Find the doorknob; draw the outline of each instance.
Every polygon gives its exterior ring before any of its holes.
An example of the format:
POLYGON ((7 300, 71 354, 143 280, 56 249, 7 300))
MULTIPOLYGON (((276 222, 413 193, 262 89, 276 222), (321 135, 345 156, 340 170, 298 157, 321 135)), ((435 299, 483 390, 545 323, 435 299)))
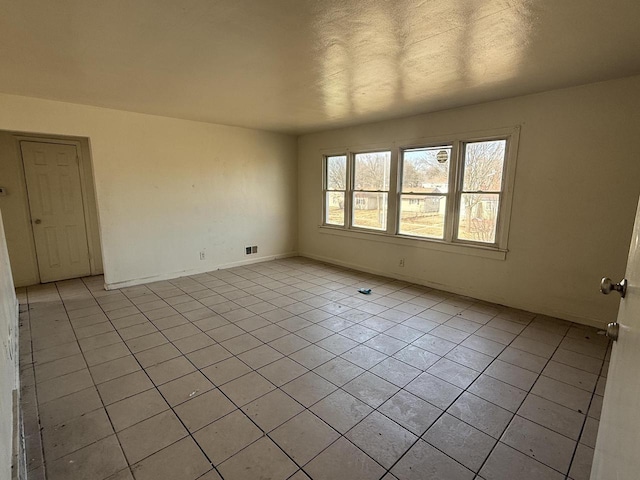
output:
POLYGON ((606 295, 612 292, 612 291, 616 291, 620 293, 621 297, 624 298, 626 294, 627 286, 627 280, 623 279, 620 283, 613 283, 611 279, 607 277, 603 277, 601 281, 600 292, 606 295))
POLYGON ((42 223, 41 219, 35 219, 34 222, 36 224, 40 224, 42 223))
POLYGON ((606 336, 610 338, 614 341, 617 341, 619 332, 619 323, 615 322, 614 322, 607 324, 606 336))

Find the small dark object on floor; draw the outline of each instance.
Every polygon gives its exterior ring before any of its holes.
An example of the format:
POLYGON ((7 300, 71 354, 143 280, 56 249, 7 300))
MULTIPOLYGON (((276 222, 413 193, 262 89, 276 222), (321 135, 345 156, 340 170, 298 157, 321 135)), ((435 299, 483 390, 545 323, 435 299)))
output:
POLYGON ((367 295, 371 293, 371 289, 369 288, 361 288, 357 291, 359 292, 367 295))

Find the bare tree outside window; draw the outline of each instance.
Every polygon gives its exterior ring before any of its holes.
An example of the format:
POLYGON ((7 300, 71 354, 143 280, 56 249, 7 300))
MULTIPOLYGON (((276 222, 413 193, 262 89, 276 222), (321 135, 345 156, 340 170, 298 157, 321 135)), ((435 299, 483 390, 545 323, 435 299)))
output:
POLYGON ((458 229, 458 239, 467 240, 489 243, 495 243, 496 230, 501 191, 506 144, 504 140, 465 143, 463 186, 460 199, 461 204, 458 229))

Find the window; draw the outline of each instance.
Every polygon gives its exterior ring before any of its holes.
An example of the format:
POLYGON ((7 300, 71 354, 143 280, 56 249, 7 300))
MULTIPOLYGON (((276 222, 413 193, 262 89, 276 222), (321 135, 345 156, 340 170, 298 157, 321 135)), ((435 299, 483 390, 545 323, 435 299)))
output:
POLYGON ((352 194, 353 202, 352 225, 356 227, 378 230, 387 230, 388 195, 390 183, 390 163, 391 157, 390 152, 371 152, 354 154, 354 178, 352 194))
POLYGON ((347 181, 347 165, 346 167, 347 158, 344 154, 340 156, 334 156, 326 157, 326 161, 325 182, 326 186, 324 194, 325 196, 325 223, 331 225, 336 225, 343 226, 345 223, 345 197, 347 181))
POLYGON ((450 172, 451 145, 447 146, 409 149, 402 151, 402 187, 400 197, 399 233, 409 235, 428 238, 443 239, 450 172))
POLYGON ((462 184, 459 194, 459 214, 457 224, 457 239, 490 244, 495 243, 498 220, 498 214, 502 192, 506 146, 506 140, 497 140, 493 141, 464 143, 464 154, 462 184))
MULTIPOLYGON (((325 156, 324 225, 338 227, 350 235, 360 231, 401 239, 404 243, 419 240, 426 241, 436 248, 451 250, 452 248, 477 247, 506 251, 506 243, 519 130, 515 128, 496 131, 472 138, 450 137, 439 142, 432 141, 386 150, 351 152, 325 156)), ((503 253, 501 257, 496 253, 492 258, 505 258, 503 253)))

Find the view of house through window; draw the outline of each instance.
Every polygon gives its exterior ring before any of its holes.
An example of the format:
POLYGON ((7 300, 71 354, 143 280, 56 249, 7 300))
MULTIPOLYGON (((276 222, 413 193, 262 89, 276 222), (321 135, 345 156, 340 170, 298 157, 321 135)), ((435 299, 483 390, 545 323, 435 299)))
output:
POLYGON ((473 243, 500 247, 497 237, 503 200, 506 158, 508 141, 512 137, 508 136, 478 141, 459 140, 448 143, 399 149, 397 160, 392 160, 392 151, 380 151, 326 156, 324 224, 349 228, 378 230, 387 234, 437 240, 449 243, 473 243), (394 214, 389 217, 389 208, 394 214))
POLYGON ((450 168, 451 146, 410 149, 403 151, 402 166, 402 188, 400 198, 400 210, 399 233, 416 236, 441 239, 444 237, 444 229, 450 168))

